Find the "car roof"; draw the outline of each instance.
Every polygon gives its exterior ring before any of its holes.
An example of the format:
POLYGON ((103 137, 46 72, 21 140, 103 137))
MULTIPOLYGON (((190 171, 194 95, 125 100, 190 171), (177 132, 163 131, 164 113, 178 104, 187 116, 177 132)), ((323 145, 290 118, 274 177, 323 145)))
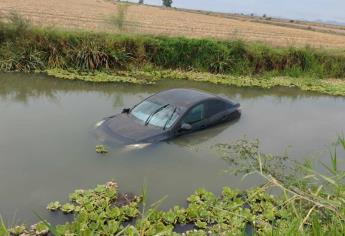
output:
POLYGON ((162 104, 168 104, 175 105, 175 106, 187 108, 199 102, 207 99, 214 98, 220 99, 220 97, 200 91, 199 90, 182 88, 178 88, 176 89, 172 89, 163 91, 158 93, 154 95, 149 98, 150 101, 156 101, 162 104))

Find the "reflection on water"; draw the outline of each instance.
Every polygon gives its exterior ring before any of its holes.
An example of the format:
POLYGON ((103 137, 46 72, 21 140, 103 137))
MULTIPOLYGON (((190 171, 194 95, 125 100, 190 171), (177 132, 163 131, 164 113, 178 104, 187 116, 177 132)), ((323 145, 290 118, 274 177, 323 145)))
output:
POLYGON ((223 185, 229 185, 236 188, 246 188, 261 182, 253 177, 241 182, 239 177, 222 174, 227 166, 211 147, 215 144, 229 142, 246 135, 250 138, 259 138, 265 152, 281 153, 291 144, 289 151, 292 157, 301 160, 312 152, 321 155, 326 148, 344 128, 345 112, 345 99, 301 92, 297 90, 282 88, 269 90, 236 88, 184 81, 164 81, 156 85, 146 86, 110 83, 100 84, 52 79, 41 75, 13 74, 0 74, 0 213, 9 220, 15 212, 18 220, 28 219, 29 222, 35 221, 33 210, 49 220, 53 217, 43 209, 50 200, 66 201, 67 194, 77 188, 87 188, 113 179, 118 182, 122 191, 139 192, 145 179, 149 187, 150 198, 153 202, 168 194, 168 198, 164 203, 164 208, 176 203, 183 204, 186 197, 196 188, 203 187, 218 193, 223 185), (121 149, 111 148, 107 155, 102 156, 95 154, 95 147, 98 143, 91 134, 95 123, 104 117, 120 112, 123 107, 130 107, 146 97, 156 92, 173 87, 192 87, 225 96, 240 103, 243 111, 241 119, 236 122, 225 124, 167 142, 154 145, 141 149, 121 149))
POLYGON ((54 79, 48 78, 42 75, 36 74, 22 74, 18 73, 6 74, 0 74, 2 80, 0 88, 0 95, 1 99, 13 100, 17 102, 27 103, 30 98, 37 98, 42 97, 54 101, 59 101, 57 94, 66 93, 71 93, 100 92, 104 96, 113 100, 114 107, 126 105, 123 101, 123 95, 138 95, 139 92, 141 98, 145 98, 143 94, 150 94, 174 87, 192 87, 225 96, 232 95, 233 98, 246 99, 254 99, 265 96, 274 96, 277 103, 287 100, 294 101, 303 98, 319 98, 313 93, 304 93, 296 89, 278 88, 268 90, 248 88, 237 88, 225 86, 219 86, 207 83, 198 83, 190 81, 178 81, 167 80, 157 85, 148 85, 150 86, 109 83, 93 83, 78 81, 73 81, 54 79), (26 79, 23 81, 23 76, 26 79))
POLYGON ((182 147, 189 147, 191 148, 196 147, 201 144, 208 141, 209 140, 216 137, 222 133, 223 132, 230 128, 230 126, 235 125, 241 120, 239 119, 234 121, 218 125, 209 129, 203 130, 200 131, 186 136, 182 136, 176 139, 169 141, 171 143, 178 145, 182 147))

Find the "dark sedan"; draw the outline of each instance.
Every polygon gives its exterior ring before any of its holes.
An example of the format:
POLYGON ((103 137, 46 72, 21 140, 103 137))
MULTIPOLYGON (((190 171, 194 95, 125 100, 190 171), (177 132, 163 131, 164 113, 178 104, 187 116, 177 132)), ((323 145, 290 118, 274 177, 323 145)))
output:
POLYGON ((137 105, 130 109, 123 109, 122 113, 104 119, 96 124, 96 134, 100 139, 113 143, 126 144, 148 144, 170 139, 213 126, 220 123, 238 119, 241 115, 240 104, 231 101, 225 98, 192 89, 172 89, 157 93, 147 98, 137 105))

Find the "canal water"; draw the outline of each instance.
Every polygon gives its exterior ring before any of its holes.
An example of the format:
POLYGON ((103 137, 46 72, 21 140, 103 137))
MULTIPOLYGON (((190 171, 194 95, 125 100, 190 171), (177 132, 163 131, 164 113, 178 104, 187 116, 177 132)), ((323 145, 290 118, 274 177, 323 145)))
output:
MULTIPOLYGON (((164 208, 177 204, 185 204, 185 198, 200 186, 216 193, 220 192, 223 186, 244 189, 262 183, 259 177, 249 177, 245 179, 225 173, 229 166, 212 147, 219 143, 228 143, 245 136, 250 139, 259 138, 263 152, 276 154, 288 152, 291 158, 302 162, 306 159, 321 160, 327 163, 329 147, 344 130, 345 112, 345 98, 334 97, 302 92, 296 89, 279 88, 267 90, 252 88, 238 88, 186 81, 167 80, 149 86, 109 83, 92 83, 54 79, 43 75, 31 74, 0 74, 0 213, 6 222, 18 222, 31 223, 38 220, 35 213, 50 221, 64 221, 63 217, 58 217, 44 210, 48 202, 55 200, 66 203, 68 194, 78 188, 91 188, 98 184, 112 180, 118 183, 121 191, 139 193, 143 185, 147 186, 150 203, 167 196, 162 206, 164 208), (103 156, 95 153, 95 146, 100 143, 93 135, 94 124, 104 117, 118 113, 125 107, 131 107, 146 97, 162 90, 177 87, 195 88, 227 97, 242 104, 242 118, 236 122, 229 123, 140 150, 131 150, 124 148, 110 148, 109 153, 103 156)), ((340 165, 345 166, 342 159, 340 165)))

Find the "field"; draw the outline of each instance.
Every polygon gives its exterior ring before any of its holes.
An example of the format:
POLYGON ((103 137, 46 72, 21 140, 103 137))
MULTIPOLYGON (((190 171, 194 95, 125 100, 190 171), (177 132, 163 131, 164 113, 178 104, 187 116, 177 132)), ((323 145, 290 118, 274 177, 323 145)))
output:
MULTIPOLYGON (((345 47, 345 27, 328 25, 317 23, 301 22, 277 19, 253 17, 231 14, 222 14, 184 10, 169 9, 151 6, 143 6, 132 4, 128 6, 123 31, 133 33, 163 35, 183 36, 197 38, 213 37, 224 39, 239 39, 247 41, 258 41, 268 43, 275 46, 307 46, 340 49, 345 47)), ((26 0, 22 1, 16 0, 1 0, 0 5, 0 15, 4 16, 10 12, 14 11, 31 20, 34 24, 59 27, 64 28, 74 28, 86 30, 101 31, 109 31, 113 32, 118 30, 115 26, 111 24, 109 19, 117 14, 117 6, 110 1, 100 0, 26 0)))

